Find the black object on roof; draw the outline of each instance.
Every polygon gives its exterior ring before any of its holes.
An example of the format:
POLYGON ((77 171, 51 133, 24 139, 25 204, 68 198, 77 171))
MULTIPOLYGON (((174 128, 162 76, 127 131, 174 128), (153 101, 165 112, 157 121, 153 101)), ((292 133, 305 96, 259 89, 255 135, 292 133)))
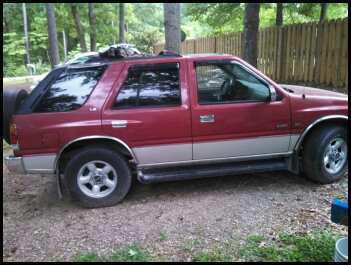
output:
POLYGON ((135 48, 134 49, 134 45, 126 44, 119 44, 117 45, 112 45, 110 46, 106 49, 99 53, 99 57, 102 59, 108 59, 106 60, 117 59, 124 59, 145 58, 153 58, 161 56, 174 57, 180 57, 182 56, 174 52, 168 50, 164 50, 159 53, 158 55, 144 54, 140 52, 135 48))
POLYGON ((166 56, 177 57, 181 57, 181 55, 169 50, 164 50, 162 51, 157 55, 162 56, 166 56))

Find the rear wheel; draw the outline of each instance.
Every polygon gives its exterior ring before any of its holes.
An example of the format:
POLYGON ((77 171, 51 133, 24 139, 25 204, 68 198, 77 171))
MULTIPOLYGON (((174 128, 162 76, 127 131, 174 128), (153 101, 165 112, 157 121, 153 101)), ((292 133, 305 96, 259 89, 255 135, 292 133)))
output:
POLYGON ((347 147, 348 140, 347 129, 343 127, 337 126, 335 127, 323 127, 318 129, 311 133, 305 144, 303 156, 303 166, 305 175, 313 181, 325 184, 331 183, 339 180, 343 177, 347 169, 348 152, 347 147))
POLYGON ((74 201, 84 207, 92 208, 112 206, 123 200, 130 188, 132 179, 130 171, 126 161, 123 156, 116 152, 105 147, 91 147, 79 150, 72 153, 71 157, 65 169, 65 179, 67 183, 67 186, 74 201))

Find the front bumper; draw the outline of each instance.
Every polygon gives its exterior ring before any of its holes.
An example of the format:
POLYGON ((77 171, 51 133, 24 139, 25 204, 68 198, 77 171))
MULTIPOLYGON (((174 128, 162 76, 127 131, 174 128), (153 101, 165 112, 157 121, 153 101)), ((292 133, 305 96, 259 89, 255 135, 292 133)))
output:
POLYGON ((21 157, 10 156, 5 158, 5 164, 9 171, 15 173, 22 174, 26 174, 26 172, 23 161, 22 157, 21 157))

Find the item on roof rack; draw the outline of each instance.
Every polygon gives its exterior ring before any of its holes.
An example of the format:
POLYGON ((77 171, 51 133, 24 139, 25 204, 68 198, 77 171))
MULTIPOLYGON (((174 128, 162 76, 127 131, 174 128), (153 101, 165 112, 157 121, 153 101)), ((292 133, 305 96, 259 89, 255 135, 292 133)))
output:
POLYGON ((118 59, 136 56, 141 56, 142 54, 141 52, 136 49, 134 45, 130 44, 125 44, 124 43, 120 44, 112 45, 101 51, 99 54, 101 58, 114 58, 118 59))
POLYGON ((181 55, 174 52, 170 50, 165 50, 161 51, 158 55, 161 56, 176 56, 180 57, 181 55))

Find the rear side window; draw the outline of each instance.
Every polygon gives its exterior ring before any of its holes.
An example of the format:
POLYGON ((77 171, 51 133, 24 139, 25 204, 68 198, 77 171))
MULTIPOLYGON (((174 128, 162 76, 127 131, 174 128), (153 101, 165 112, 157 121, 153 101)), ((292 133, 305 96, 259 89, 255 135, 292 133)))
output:
POLYGON ((144 107, 173 106, 181 104, 181 100, 179 82, 179 63, 162 63, 164 64, 144 65, 137 65, 129 68, 127 77, 122 85, 113 105, 113 108, 123 108, 144 107))
POLYGON ((35 108, 35 112, 62 112, 75 110, 81 107, 87 100, 96 85, 101 77, 103 73, 105 68, 95 68, 93 69, 87 69, 71 70, 63 72, 54 82, 49 85, 49 87, 42 98, 38 104, 35 108))

